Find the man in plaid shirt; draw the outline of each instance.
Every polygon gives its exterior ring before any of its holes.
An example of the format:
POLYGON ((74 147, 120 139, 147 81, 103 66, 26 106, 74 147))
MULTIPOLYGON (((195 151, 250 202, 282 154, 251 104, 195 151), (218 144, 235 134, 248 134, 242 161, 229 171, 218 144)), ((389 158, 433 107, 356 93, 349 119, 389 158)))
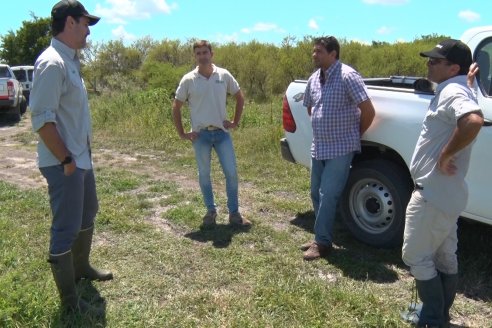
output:
POLYGON ((355 153, 361 150, 360 137, 368 129, 375 115, 375 111, 364 83, 359 73, 352 68, 339 61, 340 46, 336 38, 331 36, 315 39, 312 56, 315 64, 318 68, 311 76, 308 81, 304 96, 304 103, 311 117, 313 132, 313 140, 311 148, 312 163, 311 168, 311 195, 316 219, 314 228, 315 236, 314 240, 302 246, 305 260, 312 260, 322 257, 326 257, 332 249, 333 229, 337 203, 346 183, 349 173, 351 161, 355 153))

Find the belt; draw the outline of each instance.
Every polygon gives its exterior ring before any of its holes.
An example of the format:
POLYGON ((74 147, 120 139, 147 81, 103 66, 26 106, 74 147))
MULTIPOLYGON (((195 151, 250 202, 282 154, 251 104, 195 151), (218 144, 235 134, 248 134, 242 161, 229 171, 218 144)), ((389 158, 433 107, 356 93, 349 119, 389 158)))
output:
POLYGON ((417 183, 414 184, 414 189, 417 190, 424 190, 424 187, 421 185, 417 183))
POLYGON ((203 129, 210 131, 220 130, 220 128, 212 125, 210 125, 206 127, 203 129))

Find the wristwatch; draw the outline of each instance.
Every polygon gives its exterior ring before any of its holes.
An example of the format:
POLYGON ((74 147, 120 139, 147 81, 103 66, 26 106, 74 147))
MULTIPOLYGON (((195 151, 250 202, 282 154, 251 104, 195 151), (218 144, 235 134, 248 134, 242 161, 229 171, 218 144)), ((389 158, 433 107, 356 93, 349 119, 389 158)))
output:
POLYGON ((72 163, 73 159, 71 155, 67 155, 69 156, 66 156, 64 160, 61 163, 61 165, 66 165, 72 163))

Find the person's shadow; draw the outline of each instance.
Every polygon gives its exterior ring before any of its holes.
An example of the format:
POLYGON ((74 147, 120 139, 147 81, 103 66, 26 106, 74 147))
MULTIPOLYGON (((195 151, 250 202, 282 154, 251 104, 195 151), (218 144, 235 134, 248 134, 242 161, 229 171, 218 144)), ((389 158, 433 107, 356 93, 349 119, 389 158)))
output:
POLYGON ((207 228, 200 228, 199 230, 195 231, 185 234, 185 238, 186 237, 199 242, 206 243, 212 241, 212 245, 217 248, 225 248, 229 246, 231 242, 234 235, 247 232, 251 229, 251 226, 237 226, 226 224, 217 224, 213 227, 207 228))
POLYGON ((458 292, 462 293, 468 297, 477 300, 488 302, 492 301, 492 248, 490 242, 492 235, 492 225, 488 225, 463 219, 458 220, 458 249, 457 253, 458 257, 459 273, 459 277, 458 292))
MULTIPOLYGON (((398 275, 396 271, 390 268, 395 265, 403 266, 400 255, 400 250, 390 249, 379 249, 363 244, 355 239, 341 221, 339 214, 337 213, 334 226, 333 233, 334 238, 333 243, 335 247, 331 254, 327 257, 326 261, 343 271, 344 275, 356 280, 369 280, 380 283, 388 283, 398 281, 398 275)), ((314 239, 314 228, 315 218, 313 210, 302 213, 298 213, 289 223, 303 229, 308 232, 313 234, 314 239)))
POLYGON ((97 315, 93 313, 84 314, 64 311, 61 307, 55 314, 52 321, 53 323, 53 327, 102 327, 106 327, 106 302, 95 287, 91 281, 81 280, 76 287, 80 297, 90 304, 96 310, 102 313, 97 315))

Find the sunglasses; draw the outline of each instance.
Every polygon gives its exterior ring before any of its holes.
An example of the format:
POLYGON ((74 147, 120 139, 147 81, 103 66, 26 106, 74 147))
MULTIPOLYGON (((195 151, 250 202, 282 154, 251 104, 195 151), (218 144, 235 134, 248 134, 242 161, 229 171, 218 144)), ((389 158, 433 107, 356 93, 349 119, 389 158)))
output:
POLYGON ((447 64, 445 65, 450 65, 454 64, 444 59, 436 58, 430 58, 429 56, 428 60, 428 64, 432 66, 438 65, 442 63, 447 64))

